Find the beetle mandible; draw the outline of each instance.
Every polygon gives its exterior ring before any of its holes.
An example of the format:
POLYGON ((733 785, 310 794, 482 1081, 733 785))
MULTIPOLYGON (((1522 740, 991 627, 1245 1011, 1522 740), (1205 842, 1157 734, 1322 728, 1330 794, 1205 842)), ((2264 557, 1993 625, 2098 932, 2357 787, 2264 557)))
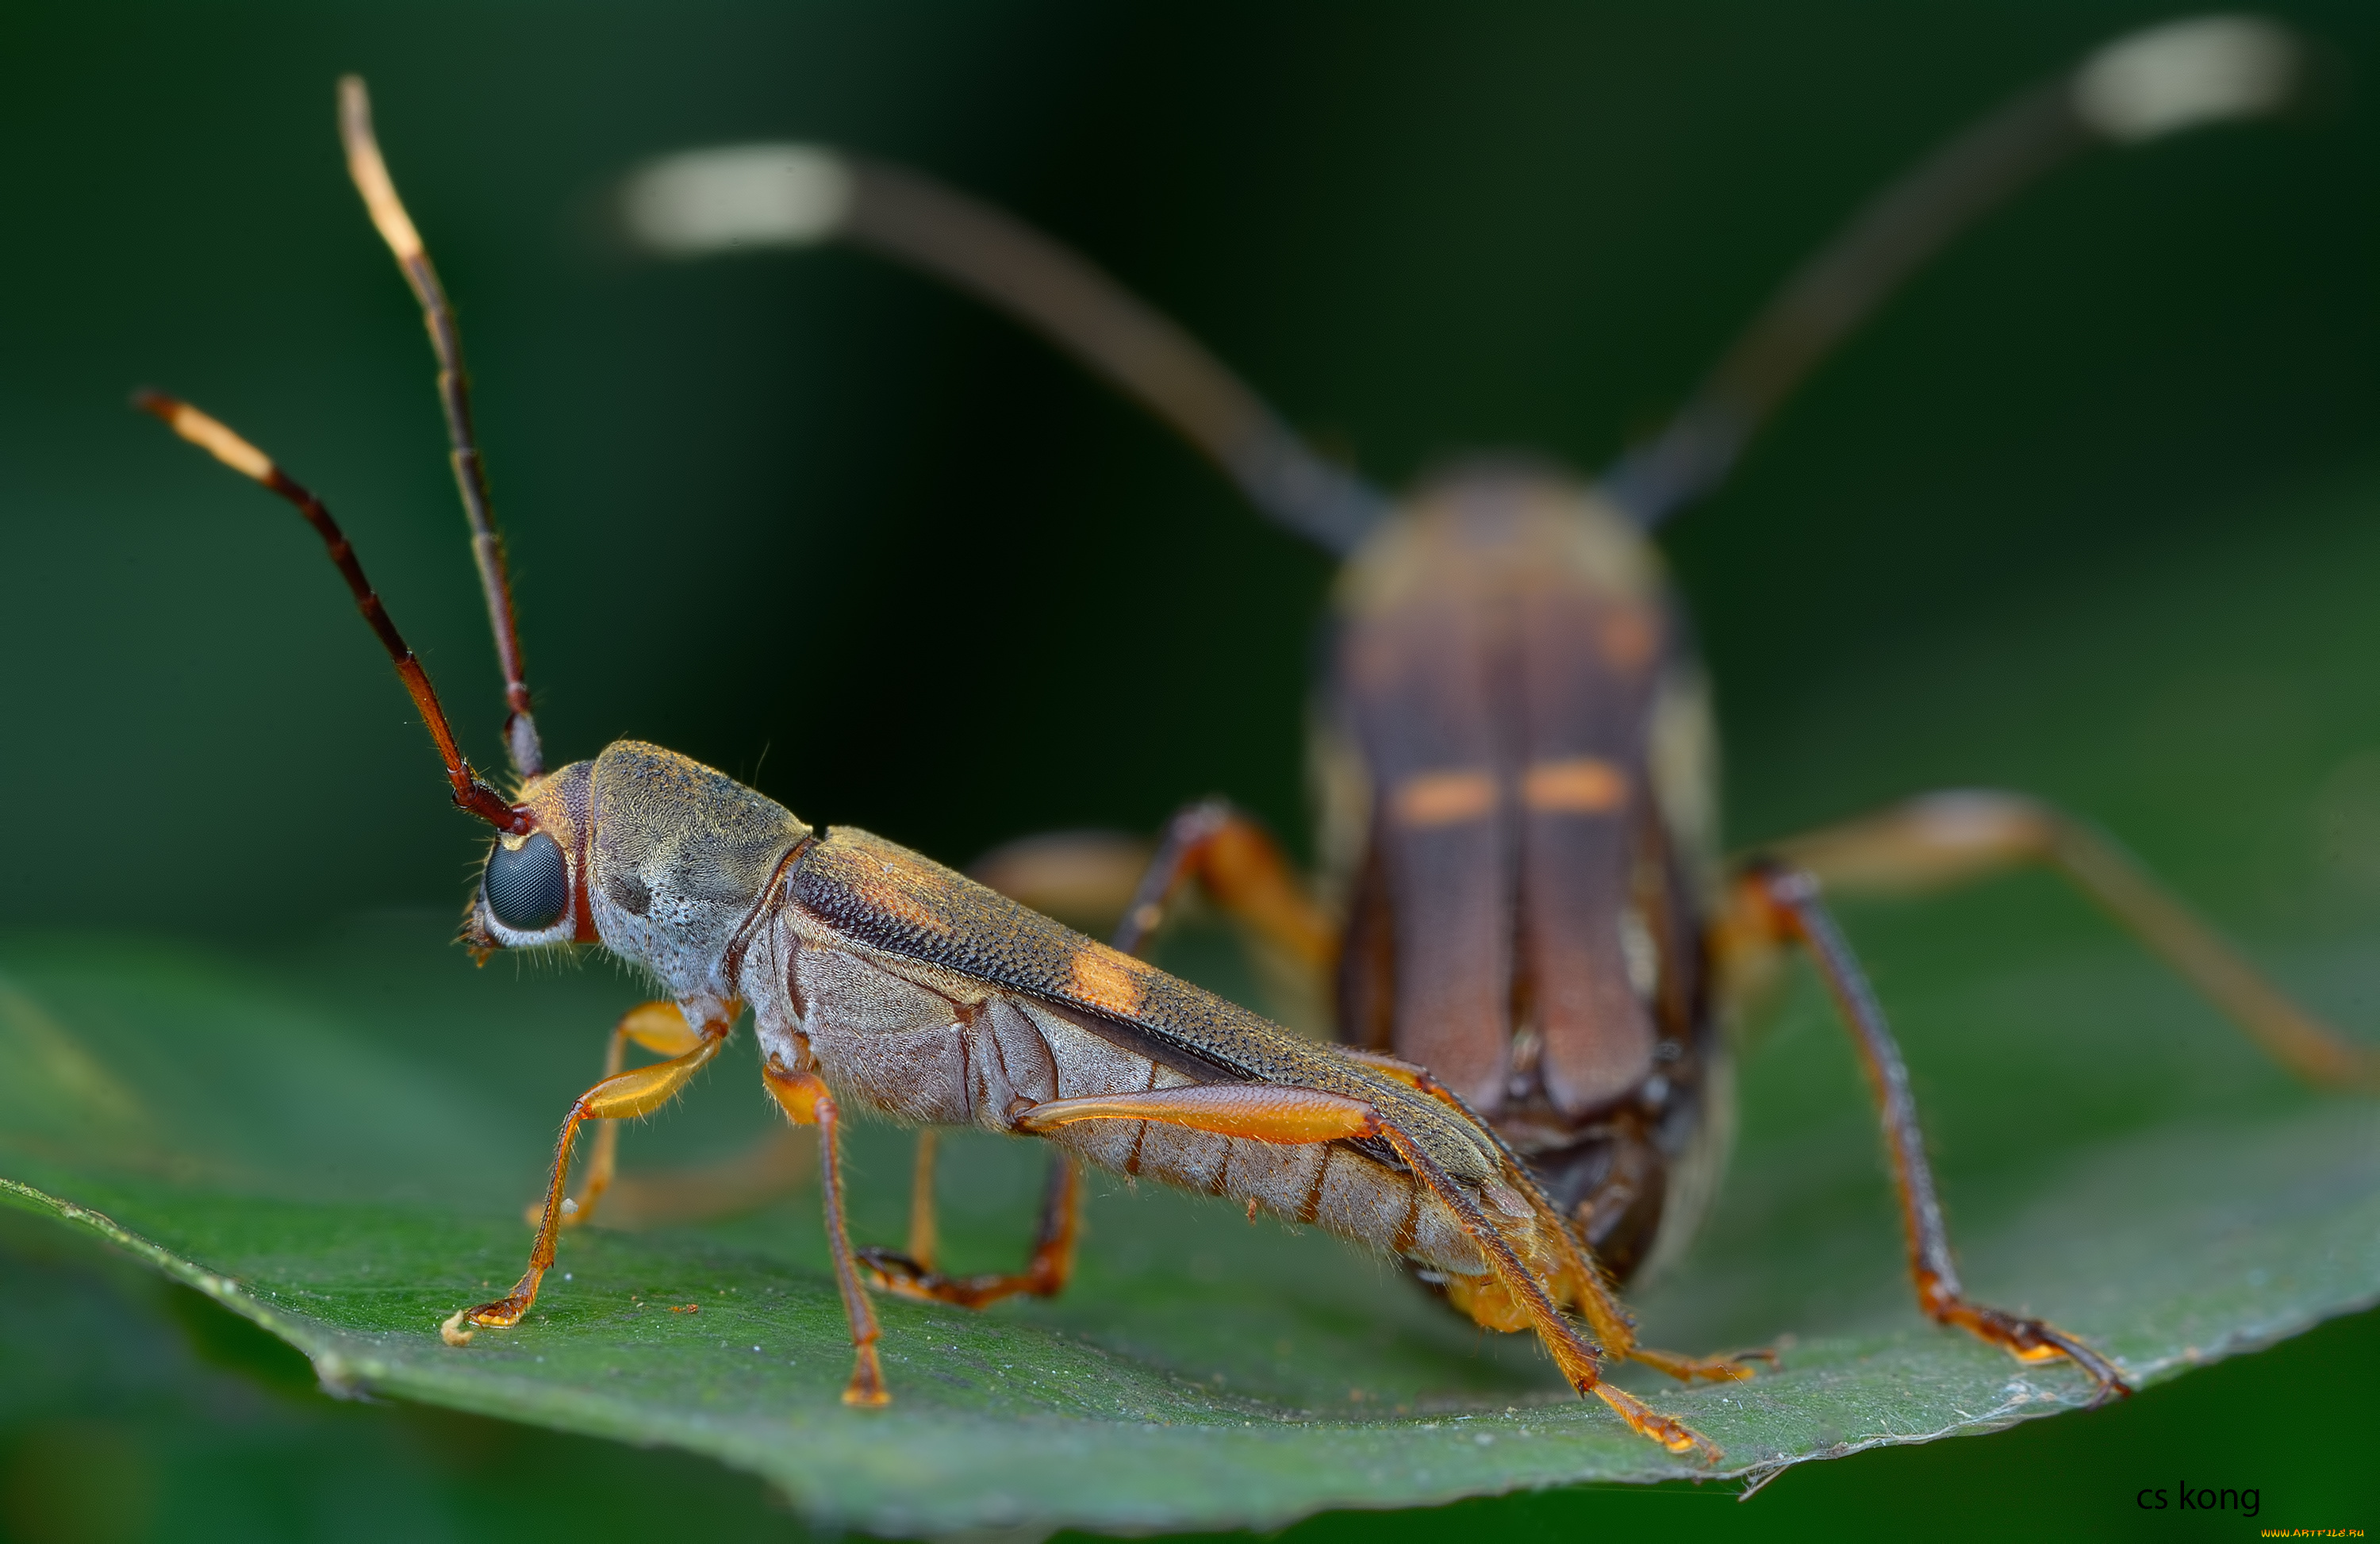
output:
MULTIPOLYGON (((1527 1161, 1602 1266, 1624 1281, 1674 1255, 1693 1234, 1724 1162, 1733 1110, 1726 1027, 1798 944, 1826 979, 1875 1088, 1921 1311, 2029 1360, 2072 1357, 2107 1394, 2124 1391, 2118 1369, 2070 1335, 1967 1298, 1956 1270, 1903 1062, 1884 1014, 1819 893, 1910 890, 2040 862, 2076 882, 2279 1059, 2309 1079, 2380 1087, 2380 1061, 2295 1006, 2114 845, 2082 821, 2014 794, 1939 794, 1795 839, 1724 869, 1718 859, 1710 723, 1703 682, 1647 532, 1721 482, 1751 435, 1824 355, 1944 242, 2021 185, 2095 143, 2139 144, 2195 126, 2268 115, 2289 103, 2306 69, 2301 45, 2273 23, 2208 17, 2129 34, 1981 120, 1876 198, 1779 290, 1666 428, 1589 483, 1519 457, 1453 468, 1396 501, 1308 448, 1276 411, 1176 326, 1047 236, 912 172, 804 144, 729 146, 656 160, 622 185, 621 215, 641 247, 672 258, 839 240, 917 267, 1016 315, 1153 410, 1222 468, 1263 513, 1341 557, 1312 749, 1325 879, 1309 888, 1257 824, 1218 800, 1191 805, 1171 822, 1145 871, 1111 843, 1038 837, 992 857, 979 871, 1037 905, 1106 886, 1123 917, 1112 942, 1136 950, 1186 881, 1286 954, 1334 978, 1340 1039, 1429 1067, 1527 1161)), ((1486 1277, 1453 1278, 1417 1272, 1480 1322, 1521 1329, 1528 1317, 1486 1277)), ((928 1264, 879 1253, 871 1261, 890 1284, 932 1295, 928 1264)))
POLYGON ((1318 1044, 1079 933, 901 846, 854 828, 819 829, 725 775, 658 746, 623 739, 590 760, 548 768, 531 710, 504 563, 472 425, 458 335, 443 290, 379 152, 361 80, 341 81, 340 121, 352 179, 420 303, 434 348, 457 476, 506 684, 505 742, 518 784, 507 797, 465 758, 426 671, 408 649, 326 505, 256 447, 194 406, 149 391, 135 399, 182 436, 295 505, 319 536, 426 723, 457 806, 496 830, 464 930, 477 953, 597 943, 664 982, 670 997, 631 1009, 615 1029, 667 1059, 605 1077, 571 1104, 557 1145, 528 1267, 510 1293, 453 1315, 441 1329, 451 1345, 521 1321, 554 1262, 573 1149, 581 1124, 648 1114, 672 1100, 719 1051, 748 1007, 769 1090, 790 1121, 817 1128, 827 1234, 856 1354, 845 1403, 886 1404, 876 1320, 844 1219, 839 1134, 846 1104, 915 1125, 969 1126, 1046 1139, 1058 1148, 1057 1182, 1034 1270, 1000 1289, 1056 1290, 1071 1263, 1076 1166, 1080 1161, 1223 1197, 1366 1244, 1451 1282, 1494 1278, 1469 1296, 1535 1328, 1569 1382, 1672 1453, 1720 1456, 1707 1439, 1600 1378, 1606 1357, 1630 1356, 1685 1380, 1747 1377, 1738 1359, 1682 1356, 1640 1346, 1612 1289, 1512 1148, 1425 1069, 1390 1054, 1318 1044))

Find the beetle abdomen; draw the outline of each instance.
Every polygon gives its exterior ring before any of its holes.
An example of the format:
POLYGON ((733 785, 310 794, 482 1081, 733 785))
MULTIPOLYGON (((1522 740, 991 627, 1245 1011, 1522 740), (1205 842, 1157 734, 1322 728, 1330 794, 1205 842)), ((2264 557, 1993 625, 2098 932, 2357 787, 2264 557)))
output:
MULTIPOLYGON (((1344 1143, 1308 1145, 1278 1144, 1140 1121, 1082 1122, 1054 1129, 1047 1137, 1096 1166, 1135 1179, 1148 1179, 1189 1191, 1255 1204, 1284 1222, 1313 1226, 1382 1251, 1458 1274, 1477 1274, 1487 1268, 1451 1210, 1408 1175, 1344 1143)), ((1179 1072, 1122 1050, 1051 1011, 1030 1010, 1059 1069, 1059 1098, 1087 1098, 1184 1087, 1196 1081, 1179 1072)))

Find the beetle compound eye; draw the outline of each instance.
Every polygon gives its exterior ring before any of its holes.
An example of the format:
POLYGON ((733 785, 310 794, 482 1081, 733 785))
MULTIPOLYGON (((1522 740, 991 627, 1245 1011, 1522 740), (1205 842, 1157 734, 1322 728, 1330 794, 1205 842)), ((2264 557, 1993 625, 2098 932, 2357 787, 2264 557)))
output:
POLYGON ((538 931, 551 926, 561 918, 567 902, 567 876, 565 860, 557 842, 540 831, 530 834, 517 848, 508 848, 499 843, 490 856, 484 876, 484 893, 494 918, 507 928, 521 931, 538 931))

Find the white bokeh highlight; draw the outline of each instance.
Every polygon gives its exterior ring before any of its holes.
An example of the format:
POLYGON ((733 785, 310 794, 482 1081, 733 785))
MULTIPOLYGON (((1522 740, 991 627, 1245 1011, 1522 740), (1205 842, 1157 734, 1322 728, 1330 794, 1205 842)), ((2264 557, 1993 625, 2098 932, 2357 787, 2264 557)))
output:
POLYGON ((2072 101, 2078 115, 2095 131, 2119 142, 2141 142, 2192 128, 2272 113, 2289 102, 2302 69, 2300 44, 2279 25, 2251 16, 2209 16, 2164 24, 2113 41, 2088 58, 2074 78, 2072 101))
POLYGON ((660 256, 690 258, 741 249, 806 246, 828 239, 839 231, 851 205, 852 177, 843 160, 830 151, 795 142, 719 147, 680 153, 649 163, 630 175, 621 191, 621 212, 631 237, 660 256))

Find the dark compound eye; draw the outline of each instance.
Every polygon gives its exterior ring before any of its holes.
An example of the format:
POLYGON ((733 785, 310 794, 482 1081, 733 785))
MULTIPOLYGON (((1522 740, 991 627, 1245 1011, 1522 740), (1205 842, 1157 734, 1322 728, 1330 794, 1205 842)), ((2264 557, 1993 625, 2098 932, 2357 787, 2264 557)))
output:
POLYGON ((523 932, 541 931, 559 919, 567 905, 567 876, 565 861, 558 844, 542 832, 532 833, 516 849, 508 849, 500 842, 492 852, 484 875, 484 893, 494 918, 507 928, 523 932))

